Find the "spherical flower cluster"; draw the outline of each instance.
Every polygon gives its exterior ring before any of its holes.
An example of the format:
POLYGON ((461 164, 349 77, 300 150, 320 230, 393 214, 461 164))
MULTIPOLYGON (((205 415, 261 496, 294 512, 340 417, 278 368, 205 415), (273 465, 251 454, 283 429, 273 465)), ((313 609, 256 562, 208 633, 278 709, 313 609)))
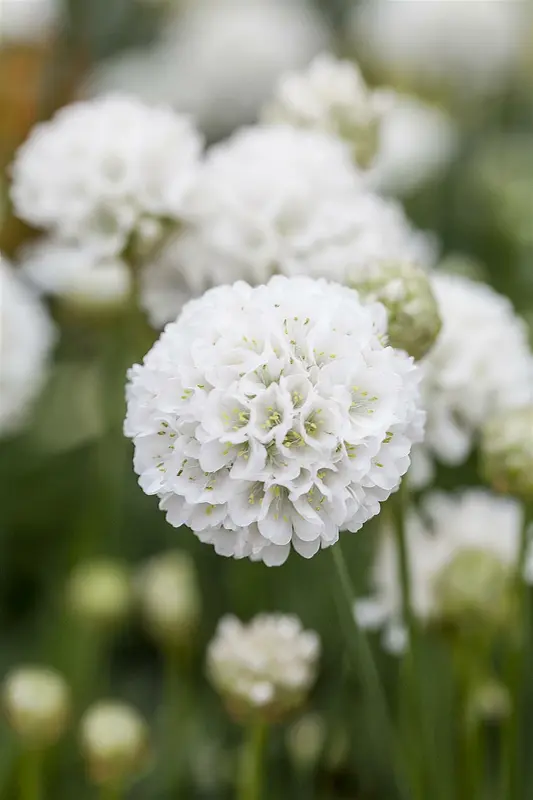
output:
POLYGON ((180 645, 188 641, 197 624, 200 613, 200 594, 193 562, 187 553, 178 550, 167 552, 153 558, 142 568, 137 580, 137 593, 141 609, 147 629, 157 639, 167 644, 180 645))
POLYGON ((213 285, 244 279, 253 284, 265 283, 274 273, 323 277, 341 282, 346 281, 349 267, 375 260, 405 259, 425 264, 434 260, 433 245, 428 237, 413 230, 399 205, 369 193, 363 188, 346 149, 338 139, 319 132, 281 126, 259 127, 242 130, 226 142, 210 149, 190 205, 195 226, 170 242, 142 277, 142 301, 155 325, 175 319, 185 296, 198 293, 213 285))
POLYGON ((459 140, 457 128, 449 117, 440 109, 422 102, 415 97, 398 93, 390 89, 382 89, 374 93, 374 101, 380 112, 379 145, 375 158, 365 176, 369 187, 375 192, 398 196, 412 193, 428 181, 442 173, 455 154, 459 140))
POLYGON ((24 667, 13 670, 6 678, 3 689, 3 701, 9 723, 13 730, 26 746, 40 748, 54 744, 64 732, 70 712, 70 692, 64 678, 54 670, 41 667, 24 667))
MULTIPOLYGON (((519 504, 510 499, 497 497, 484 490, 474 489, 451 495, 435 492, 425 498, 421 515, 413 512, 408 516, 406 541, 410 571, 412 607, 415 616, 425 623, 438 622, 463 623, 484 621, 502 625, 512 612, 512 584, 519 553, 523 513, 519 504)), ((389 626, 392 631, 403 625, 397 549, 393 538, 388 531, 381 541, 373 569, 374 596, 357 602, 355 610, 360 622, 368 627, 389 626)), ((400 638, 389 634, 388 640, 400 638)))
POLYGON ((101 701, 87 710, 80 723, 81 735, 81 746, 87 762, 88 773, 92 782, 102 786, 117 786, 122 787, 130 782, 145 769, 149 756, 148 732, 146 723, 135 709, 123 703, 110 701, 101 701))
POLYGON ((286 71, 302 67, 318 52, 328 44, 328 33, 320 16, 303 0, 202 0, 180 6, 177 13, 166 22, 162 38, 149 48, 122 54, 102 64, 90 80, 89 91, 126 91, 141 97, 148 102, 167 103, 192 115, 213 140, 222 137, 238 126, 253 122, 261 105, 268 97, 276 80, 286 71))
POLYGON ((326 132, 337 136, 347 143, 353 155, 354 161, 362 167, 367 167, 372 161, 379 146, 380 113, 374 94, 368 88, 358 67, 351 62, 339 60, 328 54, 322 54, 313 61, 305 71, 286 74, 282 76, 272 98, 263 109, 262 118, 265 123, 283 123, 326 132))
POLYGON ((21 250, 21 267, 25 276, 39 291, 61 297, 71 304, 82 308, 97 309, 120 306, 126 302, 131 290, 131 278, 129 269, 125 261, 116 256, 101 257, 88 248, 63 243, 54 239, 45 238, 31 243, 21 250))
POLYGON ((1 7, 1 31, 2 37, 1 42, 28 43, 39 42, 48 38, 58 26, 62 15, 62 5, 60 0, 34 0, 30 3, 19 0, 2 0, 1 7))
POLYGON ((457 465, 466 459, 481 428, 493 412, 529 402, 533 391, 533 359, 529 347, 526 326, 516 315, 508 299, 500 295, 489 286, 458 275, 435 273, 432 277, 432 287, 437 300, 442 320, 442 330, 434 347, 422 363, 424 404, 428 414, 427 428, 423 453, 433 455, 446 464, 457 465))
POLYGON ((416 359, 420 359, 433 347, 441 328, 441 321, 437 303, 432 291, 430 280, 426 272, 415 263, 401 262, 376 262, 363 265, 352 272, 350 283, 368 302, 380 302, 386 307, 388 315, 388 336, 391 345, 404 350, 416 359))
POLYGON ((29 290, 17 277, 10 266, 0 256, 0 435, 15 431, 20 427, 44 382, 48 358, 54 338, 53 326, 44 308, 29 290))
POLYGON ((28 139, 18 151, 13 166, 12 198, 18 215, 32 225, 46 229, 59 238, 92 249, 100 254, 112 256, 122 253, 143 221, 152 218, 179 219, 194 180, 202 142, 188 119, 164 107, 147 107, 139 101, 126 96, 110 95, 93 101, 76 103, 60 110, 51 121, 36 126, 28 139))
POLYGON ((493 92, 502 86, 510 72, 518 66, 527 28, 525 22, 527 11, 520 3, 479 0, 475 2, 450 2, 446 0, 428 0, 400 3, 387 0, 365 0, 354 8, 352 19, 353 36, 359 52, 366 51, 391 77, 400 76, 423 87, 450 86, 455 90, 475 95, 493 92))
POLYGON ((358 531, 397 487, 408 468, 411 445, 422 438, 424 415, 420 408, 419 371, 405 353, 386 346, 386 313, 382 305, 363 305, 355 291, 326 281, 276 276, 266 285, 254 289, 244 283, 215 288, 186 306, 176 322, 168 326, 143 362, 130 370, 125 432, 135 443, 134 467, 144 492, 160 496, 160 506, 173 526, 189 525, 201 541, 213 544, 218 554, 263 561, 270 566, 284 563, 292 547, 305 558, 338 541, 339 530, 358 531))
POLYGON ((483 432, 482 445, 483 469, 488 479, 496 490, 521 498, 527 503, 533 503, 533 404, 523 407, 504 411, 494 416, 487 424, 483 432))
POLYGON ((278 614, 263 614, 256 616, 249 624, 244 624, 234 617, 226 616, 220 622, 215 636, 208 648, 207 663, 210 680, 223 699, 230 713, 239 720, 255 715, 271 720, 282 718, 303 703, 314 682, 320 650, 320 642, 316 632, 303 630, 300 620, 294 616, 278 614))

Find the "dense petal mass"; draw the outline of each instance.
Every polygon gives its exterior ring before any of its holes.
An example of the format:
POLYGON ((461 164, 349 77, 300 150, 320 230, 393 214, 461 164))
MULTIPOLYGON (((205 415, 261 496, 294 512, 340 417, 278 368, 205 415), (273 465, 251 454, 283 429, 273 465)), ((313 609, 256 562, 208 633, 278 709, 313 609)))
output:
POLYGON ((207 663, 210 679, 227 704, 230 713, 241 719, 251 715, 260 715, 271 720, 279 719, 299 706, 305 699, 315 679, 318 658, 320 653, 320 639, 314 631, 304 630, 298 618, 290 615, 274 614, 261 614, 245 625, 233 616, 225 616, 220 622, 215 636, 208 648, 207 663))
POLYGON ((23 422, 33 401, 42 387, 46 375, 48 358, 54 339, 54 331, 52 323, 40 302, 18 278, 6 261, 0 258, 0 435, 16 430, 23 422))
POLYGON ((150 107, 128 96, 110 95, 88 102, 75 103, 60 110, 52 120, 36 126, 28 139, 18 151, 13 166, 12 198, 18 215, 34 226, 46 229, 58 237, 90 247, 101 254, 114 255, 120 254, 129 242, 129 237, 148 220, 155 218, 179 219, 187 196, 194 181, 202 144, 201 138, 188 119, 165 107, 150 107))
POLYGON ((134 466, 145 493, 157 495, 171 525, 187 525, 222 555, 250 558, 274 565, 285 561, 292 547, 306 558, 337 541, 340 529, 355 531, 379 511, 379 504, 395 490, 408 467, 411 444, 422 439, 424 414, 420 409, 418 369, 407 355, 386 345, 386 314, 381 304, 363 306, 356 291, 320 280, 278 277, 255 289, 244 283, 216 288, 186 305, 176 323, 169 324, 143 362, 130 370, 125 431, 135 442, 134 466))

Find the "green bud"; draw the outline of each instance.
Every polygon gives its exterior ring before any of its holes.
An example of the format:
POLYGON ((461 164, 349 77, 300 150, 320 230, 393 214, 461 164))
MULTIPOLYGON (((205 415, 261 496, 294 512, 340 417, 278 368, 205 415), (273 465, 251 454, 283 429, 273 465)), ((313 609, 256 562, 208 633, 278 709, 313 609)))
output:
POLYGON ((434 344, 441 329, 442 324, 437 303, 427 274, 422 268, 411 262, 381 262, 354 269, 349 277, 349 285, 357 290, 366 301, 383 303, 388 313, 388 327, 389 341, 392 346, 403 350, 418 360, 424 357, 434 344))
POLYGON ((83 562, 73 570, 67 583, 66 600, 69 612, 79 620, 99 628, 112 628, 124 621, 130 610, 132 603, 132 591, 129 573, 121 563, 110 560, 101 559, 83 562))
POLYGON ((482 455, 482 471, 495 490, 521 499, 526 503, 533 503, 533 405, 507 410, 496 415, 487 423, 483 432, 481 449, 482 455))

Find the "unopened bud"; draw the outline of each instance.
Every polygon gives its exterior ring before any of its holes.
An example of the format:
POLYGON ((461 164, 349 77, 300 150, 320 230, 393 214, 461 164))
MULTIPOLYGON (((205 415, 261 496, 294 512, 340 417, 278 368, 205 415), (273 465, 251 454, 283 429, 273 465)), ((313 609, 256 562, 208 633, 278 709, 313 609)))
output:
POLYGON ((197 624, 200 611, 200 597, 194 563, 187 553, 175 550, 155 557, 139 572, 137 583, 138 598, 147 629, 156 639, 166 644, 182 644, 189 640, 197 624))
POLYGON ((322 754, 326 737, 326 731, 324 719, 316 713, 309 713, 302 717, 290 726, 287 735, 287 746, 290 757, 296 767, 302 770, 313 768, 322 754))
POLYGON ((88 773, 92 782, 97 785, 114 785, 121 786, 129 784, 145 770, 149 760, 148 731, 146 723, 135 709, 123 703, 110 701, 103 701, 90 708, 82 718, 80 730, 82 751, 87 763, 88 773))
POLYGON ((121 623, 127 616, 130 610, 132 602, 132 591, 130 577, 128 571, 121 563, 104 559, 84 562, 77 566, 71 574, 67 584, 66 601, 70 612, 82 621, 98 627, 107 628, 113 627, 121 623))
POLYGON ((485 426, 482 439, 482 469, 487 479, 497 491, 515 496, 527 503, 533 502, 533 404, 521 408, 509 409, 493 417, 485 426))
POLYGON ((475 687, 472 691, 467 710, 473 723, 481 721, 491 723, 499 722, 509 716, 511 709, 511 699, 507 687, 500 682, 494 679, 487 679, 475 687))
POLYGON ((433 293, 428 275, 422 268, 411 262, 377 262, 353 269, 349 277, 349 284, 354 288, 369 302, 381 302, 388 312, 388 328, 389 342, 393 347, 404 350, 418 361, 431 349, 441 329, 442 324, 436 299, 433 293))
POLYGON ((3 695, 4 705, 9 724, 26 746, 40 748, 54 744, 61 736, 66 728, 70 711, 70 694, 68 686, 62 676, 53 669, 38 667, 26 667, 16 669, 8 675, 4 683, 3 695))

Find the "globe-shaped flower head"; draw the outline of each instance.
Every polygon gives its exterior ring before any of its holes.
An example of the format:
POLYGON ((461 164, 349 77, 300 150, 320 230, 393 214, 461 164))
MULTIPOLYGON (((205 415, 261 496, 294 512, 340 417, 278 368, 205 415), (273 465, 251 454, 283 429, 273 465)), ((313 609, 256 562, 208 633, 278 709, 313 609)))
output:
POLYGON ((186 305, 177 322, 169 324, 146 358, 130 370, 125 432, 135 443, 134 466, 145 493, 157 495, 171 525, 189 525, 202 541, 213 544, 218 554, 282 564, 292 548, 307 558, 337 541, 340 530, 356 531, 379 510, 380 505, 397 487, 410 462, 411 443, 421 439, 424 417, 420 406, 418 369, 404 352, 386 346, 386 312, 380 304, 364 306, 356 291, 320 279, 275 277, 266 285, 253 288, 242 282, 214 289, 186 305))

